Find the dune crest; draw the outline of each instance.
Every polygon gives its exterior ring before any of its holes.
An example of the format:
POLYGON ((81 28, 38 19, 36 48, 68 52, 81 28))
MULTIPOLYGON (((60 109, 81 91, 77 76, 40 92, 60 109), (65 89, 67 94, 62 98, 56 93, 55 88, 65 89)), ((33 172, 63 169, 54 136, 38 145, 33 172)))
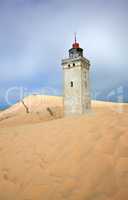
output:
POLYGON ((0 113, 0 127, 13 126, 22 125, 28 123, 36 123, 45 121, 59 118, 63 116, 63 104, 62 97, 54 96, 37 95, 33 95, 25 98, 23 100, 12 106, 6 110, 0 113))

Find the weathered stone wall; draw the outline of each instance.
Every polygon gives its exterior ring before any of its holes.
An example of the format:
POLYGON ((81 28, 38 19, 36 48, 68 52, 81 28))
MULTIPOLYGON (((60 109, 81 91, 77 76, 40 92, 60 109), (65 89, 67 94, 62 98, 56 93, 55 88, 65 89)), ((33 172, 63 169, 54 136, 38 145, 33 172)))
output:
POLYGON ((70 69, 65 69, 64 72, 64 78, 65 76, 64 81, 64 113, 67 115, 71 113, 71 114, 74 113, 74 115, 77 111, 77 113, 81 113, 82 110, 81 105, 82 105, 81 98, 81 68, 79 67, 74 67, 70 69), (71 82, 73 82, 73 87, 71 87, 71 82))
POLYGON ((86 65, 86 63, 84 63, 85 66, 81 69, 82 77, 82 82, 81 80, 82 88, 82 98, 81 96, 82 100, 83 108, 83 113, 87 112, 87 110, 89 110, 91 106, 90 90, 90 81, 89 74, 89 70, 86 65))
POLYGON ((65 116, 69 115, 80 114, 87 112, 87 111, 90 107, 90 98, 89 79, 89 63, 85 61, 87 60, 82 58, 78 59, 78 58, 73 60, 67 59, 62 61, 64 62, 62 63, 64 71, 64 114, 65 116))

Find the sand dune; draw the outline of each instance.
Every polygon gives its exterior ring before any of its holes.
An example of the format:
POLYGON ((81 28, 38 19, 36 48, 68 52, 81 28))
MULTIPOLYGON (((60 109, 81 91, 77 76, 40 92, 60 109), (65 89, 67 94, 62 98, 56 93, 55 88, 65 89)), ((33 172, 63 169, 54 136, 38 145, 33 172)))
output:
POLYGON ((29 123, 36 123, 50 120, 62 117, 63 115, 63 104, 62 97, 51 96, 34 95, 30 96, 29 96, 22 100, 24 101, 16 104, 4 111, 0 113, 0 127, 4 127, 21 125, 29 123), (28 108, 29 114, 27 113, 26 112, 26 107, 28 108))
MULTIPOLYGON (((23 103, 22 101, 5 110, 0 113, 0 127, 16 126, 20 125, 33 123, 37 123, 41 122, 55 119, 63 117, 63 101, 62 97, 53 96, 33 95, 31 96, 29 96, 23 99, 23 103), (29 116, 26 112, 26 107, 28 108, 29 114, 29 116), (52 116, 51 113, 49 111, 49 108, 52 113, 52 116)), ((128 104, 114 103, 99 101, 92 101, 93 112, 94 111, 99 110, 104 107, 107 108, 108 106, 109 110, 120 112, 124 112, 128 111, 128 104)))
MULTIPOLYGON (((92 102, 93 109, 92 112, 82 116, 76 117, 68 117, 45 122, 35 122, 33 125, 31 114, 29 115, 21 113, 31 119, 28 123, 11 127, 0 126, 0 200, 82 200, 128 200, 128 116, 128 105, 119 105, 110 103, 98 102, 92 102)), ((36 112, 33 113, 33 119, 36 115, 36 112)), ((59 106, 53 104, 58 107, 62 107, 60 103, 59 106)))
MULTIPOLYGON (((62 97, 54 96, 37 95, 33 95, 31 96, 25 97, 23 100, 24 104, 28 107, 30 112, 43 112, 45 108, 46 109, 48 106, 51 107, 62 106, 62 97)), ((26 110, 22 102, 19 102, 8 109, 2 112, 2 115, 11 114, 16 115, 14 114, 19 112, 20 114, 22 113, 26 113, 26 110)))

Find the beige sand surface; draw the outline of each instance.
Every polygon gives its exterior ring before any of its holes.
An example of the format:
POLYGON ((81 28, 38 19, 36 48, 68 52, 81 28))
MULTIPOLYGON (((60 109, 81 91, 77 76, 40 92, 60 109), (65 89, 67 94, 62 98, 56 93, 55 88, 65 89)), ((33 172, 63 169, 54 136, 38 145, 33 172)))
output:
MULTIPOLYGON (((22 123, 17 125, 17 119, 15 119, 15 127, 14 124, 14 120, 12 120, 13 126, 9 125, 6 127, 0 124, 0 200, 128 200, 128 111, 128 105, 119 105, 110 103, 98 102, 99 103, 93 102, 93 109, 91 113, 77 117, 70 117, 39 123, 31 121, 32 118, 36 117, 36 111, 32 114, 23 114, 24 119, 26 115, 29 119, 25 124, 22 123)), ((19 115, 19 120, 23 119, 19 115)), ((57 107, 61 107, 60 103, 57 107)), ((5 119, 5 121, 10 119, 5 119)))
MULTIPOLYGON (((29 109, 30 112, 43 112, 47 107, 51 107, 62 106, 62 97, 54 96, 37 95, 33 95, 31 96, 25 97, 23 100, 25 104, 29 109)), ((21 113, 25 113, 26 112, 25 108, 22 103, 23 102, 19 102, 8 109, 3 111, 1 114, 3 115, 3 114, 6 115, 11 114, 15 115, 18 111, 21 115, 21 113)), ((0 116, 1 118, 1 115, 0 116)))
POLYGON ((4 127, 21 125, 29 123, 34 123, 41 122, 54 119, 59 118, 63 116, 63 102, 62 97, 50 96, 33 95, 33 96, 26 97, 23 101, 26 106, 27 106, 30 113, 28 114, 26 114, 26 109, 23 104, 24 103, 20 102, 14 105, 8 109, 0 113, 0 127, 4 127), (52 116, 48 110, 49 107, 52 112, 53 116, 52 116))

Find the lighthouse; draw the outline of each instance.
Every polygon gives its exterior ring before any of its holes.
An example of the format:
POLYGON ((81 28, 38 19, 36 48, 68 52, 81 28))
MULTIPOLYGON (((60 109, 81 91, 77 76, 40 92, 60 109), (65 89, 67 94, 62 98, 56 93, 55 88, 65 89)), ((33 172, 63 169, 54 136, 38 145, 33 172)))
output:
POLYGON ((76 39, 76 35, 75 34, 75 39, 71 49, 69 49, 69 57, 65 59, 62 60, 62 64, 64 77, 64 114, 65 116, 78 115, 83 114, 89 111, 91 107, 90 83, 89 72, 90 66, 90 62, 87 58, 83 56, 83 50, 80 46, 76 39))

